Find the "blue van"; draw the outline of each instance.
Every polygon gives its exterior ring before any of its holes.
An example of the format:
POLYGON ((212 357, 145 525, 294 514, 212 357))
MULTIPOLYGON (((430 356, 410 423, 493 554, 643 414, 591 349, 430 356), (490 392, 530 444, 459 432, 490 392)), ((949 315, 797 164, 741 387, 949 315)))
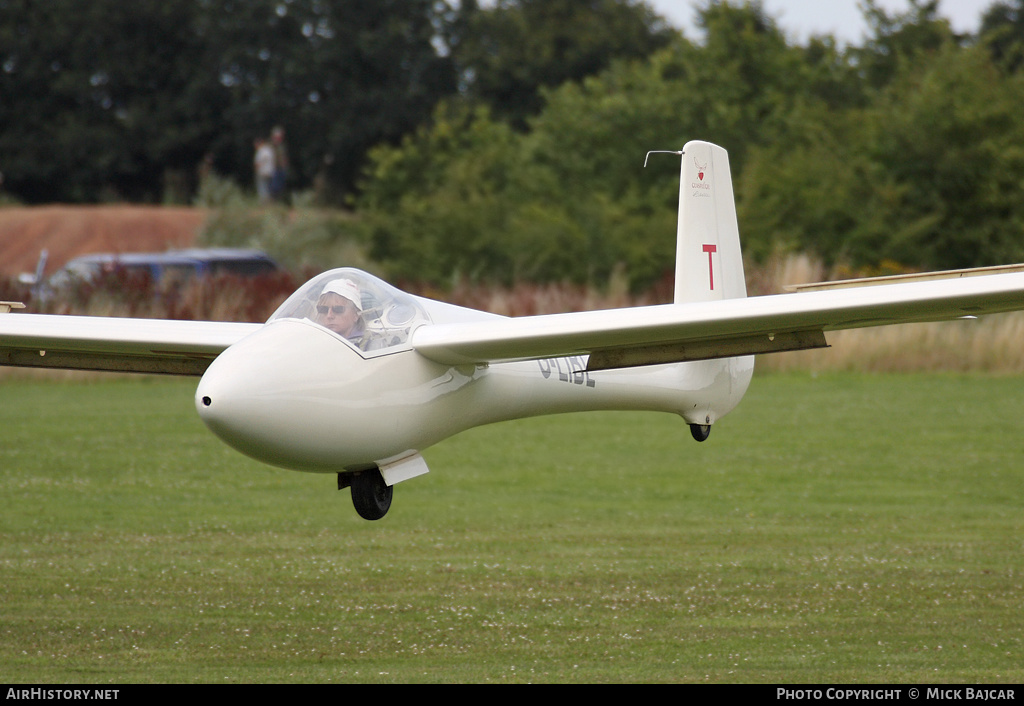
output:
POLYGON ((80 256, 69 261, 43 284, 37 281, 33 285, 34 295, 46 300, 79 286, 98 283, 106 276, 115 274, 128 280, 142 281, 155 287, 162 284, 180 284, 197 277, 231 274, 243 277, 253 277, 280 271, 278 264, 263 251, 250 249, 218 248, 206 249, 192 249, 154 253, 102 253, 80 256))

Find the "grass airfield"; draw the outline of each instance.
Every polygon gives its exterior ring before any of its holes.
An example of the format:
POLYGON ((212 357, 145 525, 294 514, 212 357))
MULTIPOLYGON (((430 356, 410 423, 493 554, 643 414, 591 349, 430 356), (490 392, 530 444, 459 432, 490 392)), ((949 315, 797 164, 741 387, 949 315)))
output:
POLYGON ((193 380, 111 377, 58 382, 11 377, 0 380, 0 681, 7 683, 517 682, 1014 683, 1024 682, 1024 416, 1024 377, 938 374, 776 373, 757 375, 744 402, 699 445, 679 418, 658 414, 590 413, 524 420, 471 430, 425 452, 432 473, 397 486, 391 513, 379 523, 361 521, 331 477, 270 469, 229 450, 205 430, 193 409, 193 380))

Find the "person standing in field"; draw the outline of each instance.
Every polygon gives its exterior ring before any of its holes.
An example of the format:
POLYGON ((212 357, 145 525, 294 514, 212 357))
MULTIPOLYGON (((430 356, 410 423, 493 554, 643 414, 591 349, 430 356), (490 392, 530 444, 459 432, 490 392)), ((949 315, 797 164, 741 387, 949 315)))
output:
POLYGON ((282 199, 286 190, 289 165, 284 130, 282 126, 275 126, 271 134, 271 144, 274 155, 274 172, 270 187, 271 191, 271 197, 276 200, 282 199))
POLYGON ((255 152, 254 157, 254 169, 257 195, 260 203, 268 203, 273 196, 271 188, 276 166, 274 150, 267 140, 263 138, 257 138, 254 143, 255 152))

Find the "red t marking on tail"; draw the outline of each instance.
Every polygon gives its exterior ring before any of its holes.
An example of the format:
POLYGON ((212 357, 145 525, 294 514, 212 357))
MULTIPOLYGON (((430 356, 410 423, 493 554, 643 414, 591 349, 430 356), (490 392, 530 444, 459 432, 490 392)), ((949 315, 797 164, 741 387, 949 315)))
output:
POLYGON ((703 251, 708 254, 709 270, 709 277, 710 289, 714 291, 713 261, 713 255, 717 250, 717 246, 713 244, 703 244, 703 251))

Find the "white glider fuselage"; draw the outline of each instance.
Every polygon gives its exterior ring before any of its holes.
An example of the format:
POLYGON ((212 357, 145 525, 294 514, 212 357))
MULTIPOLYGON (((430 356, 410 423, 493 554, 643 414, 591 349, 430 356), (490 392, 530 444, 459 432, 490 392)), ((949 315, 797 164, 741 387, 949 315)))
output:
POLYGON ((263 462, 295 470, 318 472, 342 472, 380 467, 412 455, 465 429, 494 422, 563 412, 605 410, 647 410, 677 413, 690 424, 709 425, 737 405, 749 384, 753 368, 753 356, 588 372, 586 355, 477 365, 450 365, 434 362, 406 345, 369 357, 339 336, 309 319, 285 318, 273 321, 224 352, 207 370, 196 391, 196 409, 210 429, 229 445, 263 462))
POLYGON ((227 349, 210 365, 197 389, 196 407, 209 428, 228 444, 261 461, 296 470, 341 473, 379 468, 390 486, 389 468, 439 441, 471 427, 505 420, 570 411, 639 410, 670 412, 682 416, 702 441, 711 424, 738 405, 752 377, 754 356, 737 354, 763 350, 745 338, 718 336, 700 353, 679 348, 677 337, 663 329, 665 315, 674 329, 677 309, 746 299, 746 291, 728 155, 721 147, 693 141, 682 151, 674 304, 659 307, 536 317, 516 320, 409 295, 362 271, 343 268, 316 277, 286 300, 263 328, 227 349), (324 297, 333 284, 355 292, 365 327, 354 343, 333 331, 324 297))

